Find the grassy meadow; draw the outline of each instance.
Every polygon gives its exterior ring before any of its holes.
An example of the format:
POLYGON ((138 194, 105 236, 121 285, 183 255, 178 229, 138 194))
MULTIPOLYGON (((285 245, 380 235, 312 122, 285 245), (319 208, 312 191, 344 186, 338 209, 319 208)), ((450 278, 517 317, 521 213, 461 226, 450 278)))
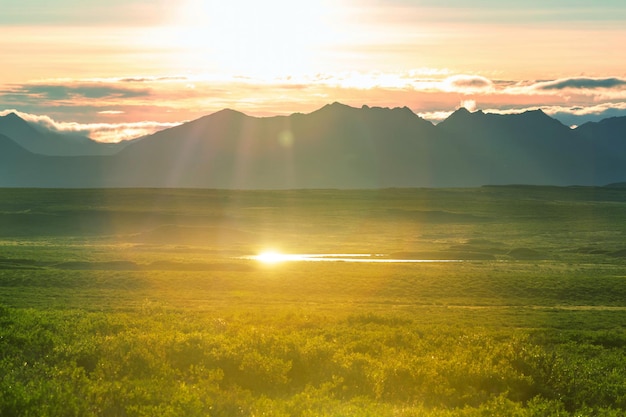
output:
POLYGON ((301 416, 624 416, 626 405, 626 188, 509 186, 456 189, 245 191, 173 189, 62 190, 54 189, 0 189, 0 416, 301 416), (268 264, 245 258, 269 249, 292 254, 372 254, 376 259, 435 260, 421 263, 283 262, 268 264))

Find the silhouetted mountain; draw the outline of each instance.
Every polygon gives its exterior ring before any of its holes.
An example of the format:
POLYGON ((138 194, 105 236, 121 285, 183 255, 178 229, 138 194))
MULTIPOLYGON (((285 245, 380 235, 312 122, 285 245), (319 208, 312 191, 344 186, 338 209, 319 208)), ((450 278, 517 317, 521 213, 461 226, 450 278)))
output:
POLYGON ((98 155, 111 155, 123 149, 129 143, 112 144, 108 144, 97 142, 87 137, 72 133, 61 133, 53 131, 42 126, 29 123, 21 118, 16 113, 10 113, 4 116, 0 116, 0 133, 12 139, 19 145, 29 151, 37 154, 55 156, 98 155))
POLYGON ((599 140, 606 139, 617 141, 626 141, 626 116, 620 117, 613 117, 605 119, 599 122, 588 122, 576 128, 575 130, 584 136, 588 138, 599 140))
POLYGON ((505 115, 484 113, 480 111, 471 113, 464 109, 459 109, 437 126, 443 133, 450 153, 459 155, 460 162, 473 178, 472 182, 487 184, 518 183, 541 184, 595 184, 603 175, 609 175, 598 170, 597 162, 590 152, 594 145, 576 134, 568 127, 548 116, 542 110, 528 111, 523 113, 505 115), (482 170, 476 170, 475 166, 481 166, 482 170))
MULTIPOLYGON (((576 128, 575 132, 589 143, 591 143, 593 148, 591 154, 595 156, 600 169, 609 173, 621 171, 626 163, 626 117, 611 117, 598 122, 588 122, 576 128)), ((623 181, 626 177, 622 177, 617 179, 623 181)), ((611 176, 610 182, 616 181, 611 176)))
POLYGON ((300 114, 266 118, 255 118, 230 110, 224 110, 189 123, 156 133, 128 147, 117 155, 123 166, 132 162, 143 168, 124 180, 139 184, 156 184, 237 188, 288 188, 408 186, 414 184, 414 178, 427 175, 428 143, 436 137, 436 128, 407 109, 353 108, 336 103, 306 115, 300 114))
POLYGON ((11 139, 5 135, 0 133, 0 161, 2 165, 6 165, 11 159, 18 160, 23 158, 28 159, 33 157, 34 155, 23 148, 17 144, 11 139))
POLYGON ((65 188, 88 187, 102 187, 107 185, 103 179, 107 177, 106 173, 112 166, 113 158, 109 156, 48 156, 36 154, 28 151, 17 144, 10 138, 0 133, 0 187, 48 187, 65 188))
POLYGON ((17 144, 11 139, 5 135, 0 134, 0 187, 9 187, 23 185, 31 175, 31 171, 37 164, 39 157, 29 152, 17 144))
POLYGON ((599 122, 588 122, 574 129, 578 134, 594 144, 596 152, 608 152, 617 157, 619 163, 623 163, 626 156, 626 116, 621 117, 613 117, 605 119, 599 122))
POLYGON ((141 138, 112 156, 70 157, 45 157, 14 149, 7 151, 19 154, 20 167, 14 167, 19 176, 2 169, 2 184, 7 185, 5 175, 12 177, 8 185, 58 187, 186 187, 255 189, 306 188, 446 187, 500 184, 600 185, 623 182, 626 178, 626 155, 613 152, 611 146, 625 146, 624 130, 594 129, 593 137, 585 133, 584 125, 574 131, 538 110, 508 116, 459 109, 437 127, 422 119, 407 108, 356 108, 334 103, 311 113, 262 118, 251 117, 233 110, 224 110, 178 126, 141 138))

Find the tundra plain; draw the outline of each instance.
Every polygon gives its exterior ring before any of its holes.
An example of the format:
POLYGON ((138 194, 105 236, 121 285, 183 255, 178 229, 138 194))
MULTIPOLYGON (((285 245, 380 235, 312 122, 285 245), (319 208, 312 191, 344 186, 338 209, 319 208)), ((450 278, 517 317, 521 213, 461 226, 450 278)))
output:
POLYGON ((434 189, 236 191, 191 189, 0 189, 0 415, 27 416, 451 416, 622 416, 626 410, 626 189, 619 187, 556 187, 500 186, 496 187, 434 189), (358 254, 383 259, 454 261, 450 262, 260 262, 249 257, 270 250, 285 254, 358 254))

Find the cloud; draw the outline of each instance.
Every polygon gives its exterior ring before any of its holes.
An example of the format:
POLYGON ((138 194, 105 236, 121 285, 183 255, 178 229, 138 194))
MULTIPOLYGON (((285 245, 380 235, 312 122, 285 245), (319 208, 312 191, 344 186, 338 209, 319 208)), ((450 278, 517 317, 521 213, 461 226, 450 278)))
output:
POLYGON ((179 81, 186 81, 190 78, 186 76, 164 76, 162 77, 131 77, 121 78, 117 81, 128 83, 137 83, 156 82, 179 81))
MULTIPOLYGON (((557 105, 545 106, 499 107, 486 108, 482 110, 486 113, 497 114, 518 114, 534 110, 540 109, 549 116, 559 121, 565 125, 573 128, 588 122, 598 122, 604 119, 612 117, 626 117, 626 102, 619 102, 615 103, 604 103, 586 106, 561 106, 557 105)), ((446 119, 453 112, 448 110, 433 110, 433 111, 418 112, 419 116, 436 124, 446 119)))
POLYGON ((622 117, 626 116, 626 102, 618 102, 616 103, 604 103, 588 106, 577 106, 571 107, 557 106, 553 106, 543 109, 547 114, 557 119, 568 126, 579 126, 588 122, 598 122, 604 119, 612 117, 622 117))
POLYGON ((442 82, 444 91, 467 93, 480 93, 478 92, 486 93, 494 90, 494 83, 489 79, 485 77, 476 75, 463 75, 461 74, 448 77, 442 82))
POLYGON ((596 78, 586 77, 570 77, 565 78, 532 82, 528 81, 519 81, 513 85, 507 86, 501 91, 505 94, 509 94, 519 96, 543 95, 544 97, 551 96, 558 96, 569 102, 584 101, 588 101, 591 99, 595 101, 620 101, 626 99, 626 79, 615 77, 596 78))
MULTIPOLYGON (((334 88, 352 89, 369 90, 378 88, 387 89, 402 89, 411 88, 415 78, 408 73, 358 72, 360 71, 348 71, 340 73, 319 73, 312 76, 294 77, 289 77, 282 80, 283 84, 291 83, 307 86, 322 86, 334 88)), ((277 80, 271 80, 269 84, 275 84, 277 80)))
POLYGON ((126 112, 119 110, 106 110, 102 111, 99 111, 98 114, 105 115, 118 115, 123 114, 126 112))
POLYGON ((607 117, 626 114, 626 108, 619 104, 626 102, 626 79, 615 77, 596 78, 574 77, 550 80, 502 80, 474 74, 452 74, 448 71, 420 69, 403 72, 354 72, 295 74, 271 78, 259 78, 214 74, 167 75, 157 76, 138 74, 126 77, 78 79, 49 79, 22 85, 16 84, 0 86, 0 108, 16 108, 28 114, 45 114, 56 120, 73 120, 75 124, 41 120, 59 130, 82 132, 97 140, 118 141, 153 132, 185 120, 192 120, 224 108, 231 108, 259 117, 299 112, 309 113, 335 100, 358 108, 364 105, 384 107, 408 107, 427 120, 439 122, 460 105, 472 110, 479 106, 484 112, 509 113, 540 108, 567 125, 577 125, 607 117))
POLYGON ((70 135, 85 136, 97 141, 112 143, 128 140, 151 134, 164 129, 180 125, 182 122, 166 122, 146 121, 114 123, 93 123, 59 122, 46 115, 37 115, 26 113, 13 109, 0 111, 0 117, 10 113, 15 113, 23 119, 30 123, 52 131, 70 135))
POLYGON ((533 85, 532 88, 542 91, 574 89, 604 89, 621 88, 626 86, 626 79, 614 78, 593 78, 577 77, 575 78, 571 78, 559 79, 551 81, 540 82, 533 85))
POLYGON ((44 84, 24 85, 13 93, 28 95, 34 95, 45 99, 54 100, 62 100, 86 98, 91 99, 107 99, 114 98, 121 99, 130 98, 147 97, 151 94, 149 89, 135 89, 99 83, 89 84, 66 85, 58 84, 44 84))
POLYGON ((561 106, 557 105, 543 106, 512 107, 510 108, 490 108, 482 110, 486 113, 501 114, 517 114, 533 110, 541 109, 543 112, 567 126, 573 127, 581 125, 588 122, 597 122, 610 117, 626 117, 626 102, 620 102, 616 103, 605 103, 583 106, 561 106))
POLYGON ((477 103, 476 100, 463 100, 462 102, 461 100, 460 106, 465 108, 471 112, 475 111, 477 107, 477 103))
MULTIPOLYGON (((84 122, 91 122, 89 113, 108 118, 100 121, 110 121, 114 111, 125 111, 124 121, 132 121, 133 115, 139 112, 141 118, 150 117, 159 120, 173 120, 172 115, 165 114, 167 108, 175 113, 186 114, 179 119, 186 119, 193 114, 219 110, 226 107, 237 108, 257 115, 284 114, 294 111, 311 111, 331 101, 341 101, 359 106, 363 104, 391 107, 406 105, 419 100, 414 94, 428 94, 421 99, 426 103, 434 98, 433 94, 449 95, 454 107, 459 101, 458 94, 496 94, 502 87, 485 77, 474 75, 450 75, 449 71, 419 68, 403 72, 363 72, 319 73, 264 79, 236 76, 220 77, 211 74, 158 76, 136 75, 131 77, 73 80, 46 80, 30 84, 5 86, 0 92, 0 108, 15 107, 32 114, 49 114, 58 119, 69 117, 84 122)), ((429 111, 421 106, 417 106, 422 110, 429 111)))
POLYGON ((424 119, 431 122, 431 123, 436 124, 444 120, 450 116, 453 112, 454 111, 432 111, 428 112, 419 112, 418 115, 419 116, 424 119))
POLYGON ((96 141, 112 143, 133 139, 151 134, 164 129, 174 127, 179 125, 183 122, 178 122, 174 123, 170 122, 140 121, 142 122, 118 123, 101 123, 83 124, 78 127, 89 132, 88 136, 96 141))

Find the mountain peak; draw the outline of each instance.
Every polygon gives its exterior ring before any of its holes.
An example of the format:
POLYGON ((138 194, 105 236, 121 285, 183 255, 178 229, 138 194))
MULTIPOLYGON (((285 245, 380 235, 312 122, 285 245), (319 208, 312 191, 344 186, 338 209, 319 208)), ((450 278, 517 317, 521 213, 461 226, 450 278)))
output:
POLYGON ((27 122, 14 112, 10 112, 4 116, 0 116, 0 119, 3 119, 8 122, 19 123, 24 123, 28 124, 28 122, 27 122))
POLYGON ((479 110, 474 112, 470 112, 466 107, 460 107, 451 114, 444 120, 437 125, 444 128, 461 129, 465 129, 467 125, 465 124, 471 121, 482 120, 482 117, 486 114, 479 110), (481 119, 477 119, 479 116, 481 119))
POLYGON ((349 106, 344 104, 337 101, 336 101, 326 106, 333 108, 347 108, 351 106, 349 106))
POLYGON ((223 109, 213 113, 210 115, 208 116, 219 115, 229 115, 227 114, 236 115, 241 115, 245 116, 245 114, 239 111, 233 109, 227 108, 225 108, 223 109))
POLYGON ((318 110, 338 110, 353 109, 353 107, 351 107, 342 103, 336 101, 330 104, 327 104, 320 109, 318 110))
POLYGON ((472 112, 467 109, 468 108, 462 107, 460 107, 452 113, 448 118, 455 117, 465 117, 478 116, 482 116, 486 114, 481 110, 476 110, 472 112))
POLYGON ((539 123, 550 124, 556 126, 560 125, 561 126, 569 128, 556 119, 555 119, 547 114, 541 109, 534 110, 529 110, 522 113, 518 115, 523 121, 530 123, 539 123))
POLYGON ((344 113, 350 110, 365 110, 365 106, 358 109, 344 104, 339 102, 333 102, 333 103, 325 105, 317 110, 316 110, 309 114, 337 114, 344 113))
MULTIPOLYGON (((236 119, 246 117, 250 117, 245 114, 239 111, 228 108, 226 108, 215 112, 201 117, 197 119, 193 120, 187 123, 201 123, 215 119, 225 119, 223 118, 229 119, 234 118, 236 119)), ((178 125, 173 128, 179 127, 178 125)), ((184 125, 185 123, 181 125, 180 126, 184 125)))
POLYGON ((533 110, 528 110, 520 114, 524 115, 538 117, 550 117, 541 109, 537 109, 533 110))
MULTIPOLYGON (((379 112, 381 111, 385 112, 402 113, 416 115, 408 106, 398 107, 387 107, 373 106, 363 105, 357 110, 379 112)), ((340 104, 336 107, 338 108, 345 105, 340 104)), ((344 106, 348 108, 352 108, 348 106, 344 106)))
POLYGON ((10 112, 4 116, 4 118, 9 119, 18 119, 23 120, 14 112, 10 112))

